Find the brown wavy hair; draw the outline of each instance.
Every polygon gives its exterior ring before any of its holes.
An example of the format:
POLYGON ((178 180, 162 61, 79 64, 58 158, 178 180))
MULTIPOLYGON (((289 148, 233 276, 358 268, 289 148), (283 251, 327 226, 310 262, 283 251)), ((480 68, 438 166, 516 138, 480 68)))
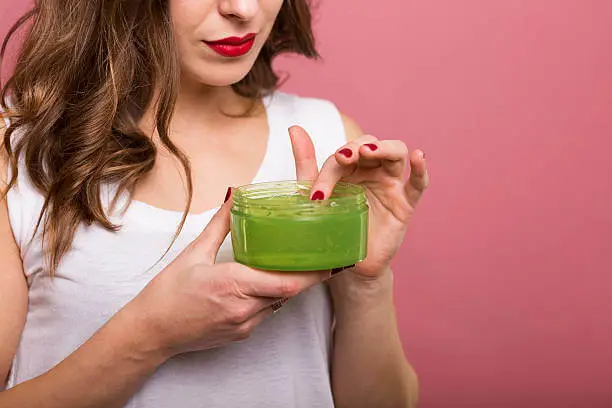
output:
MULTIPOLYGON (((11 121, 1 144, 8 155, 12 175, 5 193, 16 184, 19 158, 23 157, 26 170, 34 185, 46 199, 35 230, 42 228, 43 246, 48 260, 50 275, 54 274, 62 258, 70 248, 79 224, 96 224, 115 232, 120 226, 113 224, 106 213, 100 196, 103 185, 117 186, 117 197, 124 193, 132 194, 137 181, 154 167, 156 148, 150 138, 139 129, 138 124, 148 106, 155 107, 155 124, 161 142, 181 163, 185 172, 188 197, 183 216, 174 238, 180 233, 191 204, 193 190, 189 158, 172 143, 168 131, 177 96, 180 73, 171 23, 166 0, 36 0, 34 7, 13 26, 4 40, 0 52, 0 64, 4 58, 9 41, 18 30, 27 27, 27 33, 17 59, 14 73, 2 87, 1 102, 3 115, 11 121), (19 128, 24 135, 12 141, 12 137, 19 128)), ((269 38, 248 75, 232 87, 238 94, 255 99, 270 93, 279 85, 279 78, 272 69, 272 59, 280 53, 291 52, 311 58, 317 57, 311 25, 311 12, 307 0, 285 0, 269 38)))

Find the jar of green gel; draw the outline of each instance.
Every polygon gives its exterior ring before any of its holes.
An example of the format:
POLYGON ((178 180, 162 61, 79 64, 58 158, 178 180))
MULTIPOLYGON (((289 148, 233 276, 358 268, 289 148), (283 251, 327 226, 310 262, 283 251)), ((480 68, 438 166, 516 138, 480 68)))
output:
POLYGON ((367 247, 368 207, 364 188, 355 184, 338 183, 330 197, 321 201, 310 201, 311 182, 285 181, 283 182, 261 183, 239 187, 233 190, 233 203, 231 213, 231 232, 234 255, 237 262, 259 269, 282 271, 304 271, 332 269, 352 265, 365 259, 367 247))

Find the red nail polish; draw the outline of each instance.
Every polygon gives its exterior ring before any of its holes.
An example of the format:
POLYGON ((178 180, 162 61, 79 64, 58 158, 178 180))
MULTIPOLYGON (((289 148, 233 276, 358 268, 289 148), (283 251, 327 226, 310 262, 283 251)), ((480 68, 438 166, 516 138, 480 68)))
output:
POLYGON ((371 150, 374 151, 375 151, 379 148, 378 147, 376 144, 370 143, 368 144, 363 145, 367 147, 371 150))
POLYGON ((232 188, 230 187, 228 187, 224 201, 224 203, 227 202, 230 197, 232 192, 232 188))
POLYGON ((315 201, 318 200, 323 200, 324 198, 324 194, 322 191, 318 190, 312 195, 311 200, 315 201))
POLYGON ((348 158, 351 158, 353 154, 352 150, 348 148, 345 148, 337 152, 343 155, 348 158))

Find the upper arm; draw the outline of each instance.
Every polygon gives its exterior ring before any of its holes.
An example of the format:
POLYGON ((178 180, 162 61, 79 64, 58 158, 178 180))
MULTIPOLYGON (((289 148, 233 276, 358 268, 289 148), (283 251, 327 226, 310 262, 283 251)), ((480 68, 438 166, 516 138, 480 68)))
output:
MULTIPOLYGON (((4 388, 5 380, 10 370, 15 353, 24 327, 28 301, 27 284, 24 273, 19 249, 14 238, 9 222, 8 207, 6 199, 3 195, 6 188, 8 161, 4 148, 0 148, 0 155, 0 390, 4 388)), ((0 119, 0 141, 4 133, 4 122, 0 119)))
POLYGON ((364 133, 360 126, 350 117, 342 113, 341 112, 341 116, 345 131, 347 139, 349 142, 354 140, 364 135, 364 133))

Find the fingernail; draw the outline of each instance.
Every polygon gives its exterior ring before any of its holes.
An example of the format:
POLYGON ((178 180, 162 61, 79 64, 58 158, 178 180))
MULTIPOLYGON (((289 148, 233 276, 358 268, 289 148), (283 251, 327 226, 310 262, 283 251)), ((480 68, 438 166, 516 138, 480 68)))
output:
POLYGON ((343 155, 348 158, 351 158, 353 154, 352 150, 348 148, 345 148, 337 152, 343 155))
POLYGON ((232 188, 230 187, 228 187, 224 201, 224 203, 227 202, 230 197, 232 192, 232 188))
POLYGON ((324 198, 324 194, 322 191, 318 190, 312 195, 311 200, 315 201, 318 200, 323 200, 324 198))
POLYGON ((334 276, 341 272, 351 268, 355 267, 355 264, 352 265, 338 268, 336 268, 332 269, 331 274, 333 276, 334 276))
POLYGON ((378 147, 376 144, 370 143, 368 144, 363 145, 367 147, 371 150, 374 151, 375 151, 379 148, 378 147))

